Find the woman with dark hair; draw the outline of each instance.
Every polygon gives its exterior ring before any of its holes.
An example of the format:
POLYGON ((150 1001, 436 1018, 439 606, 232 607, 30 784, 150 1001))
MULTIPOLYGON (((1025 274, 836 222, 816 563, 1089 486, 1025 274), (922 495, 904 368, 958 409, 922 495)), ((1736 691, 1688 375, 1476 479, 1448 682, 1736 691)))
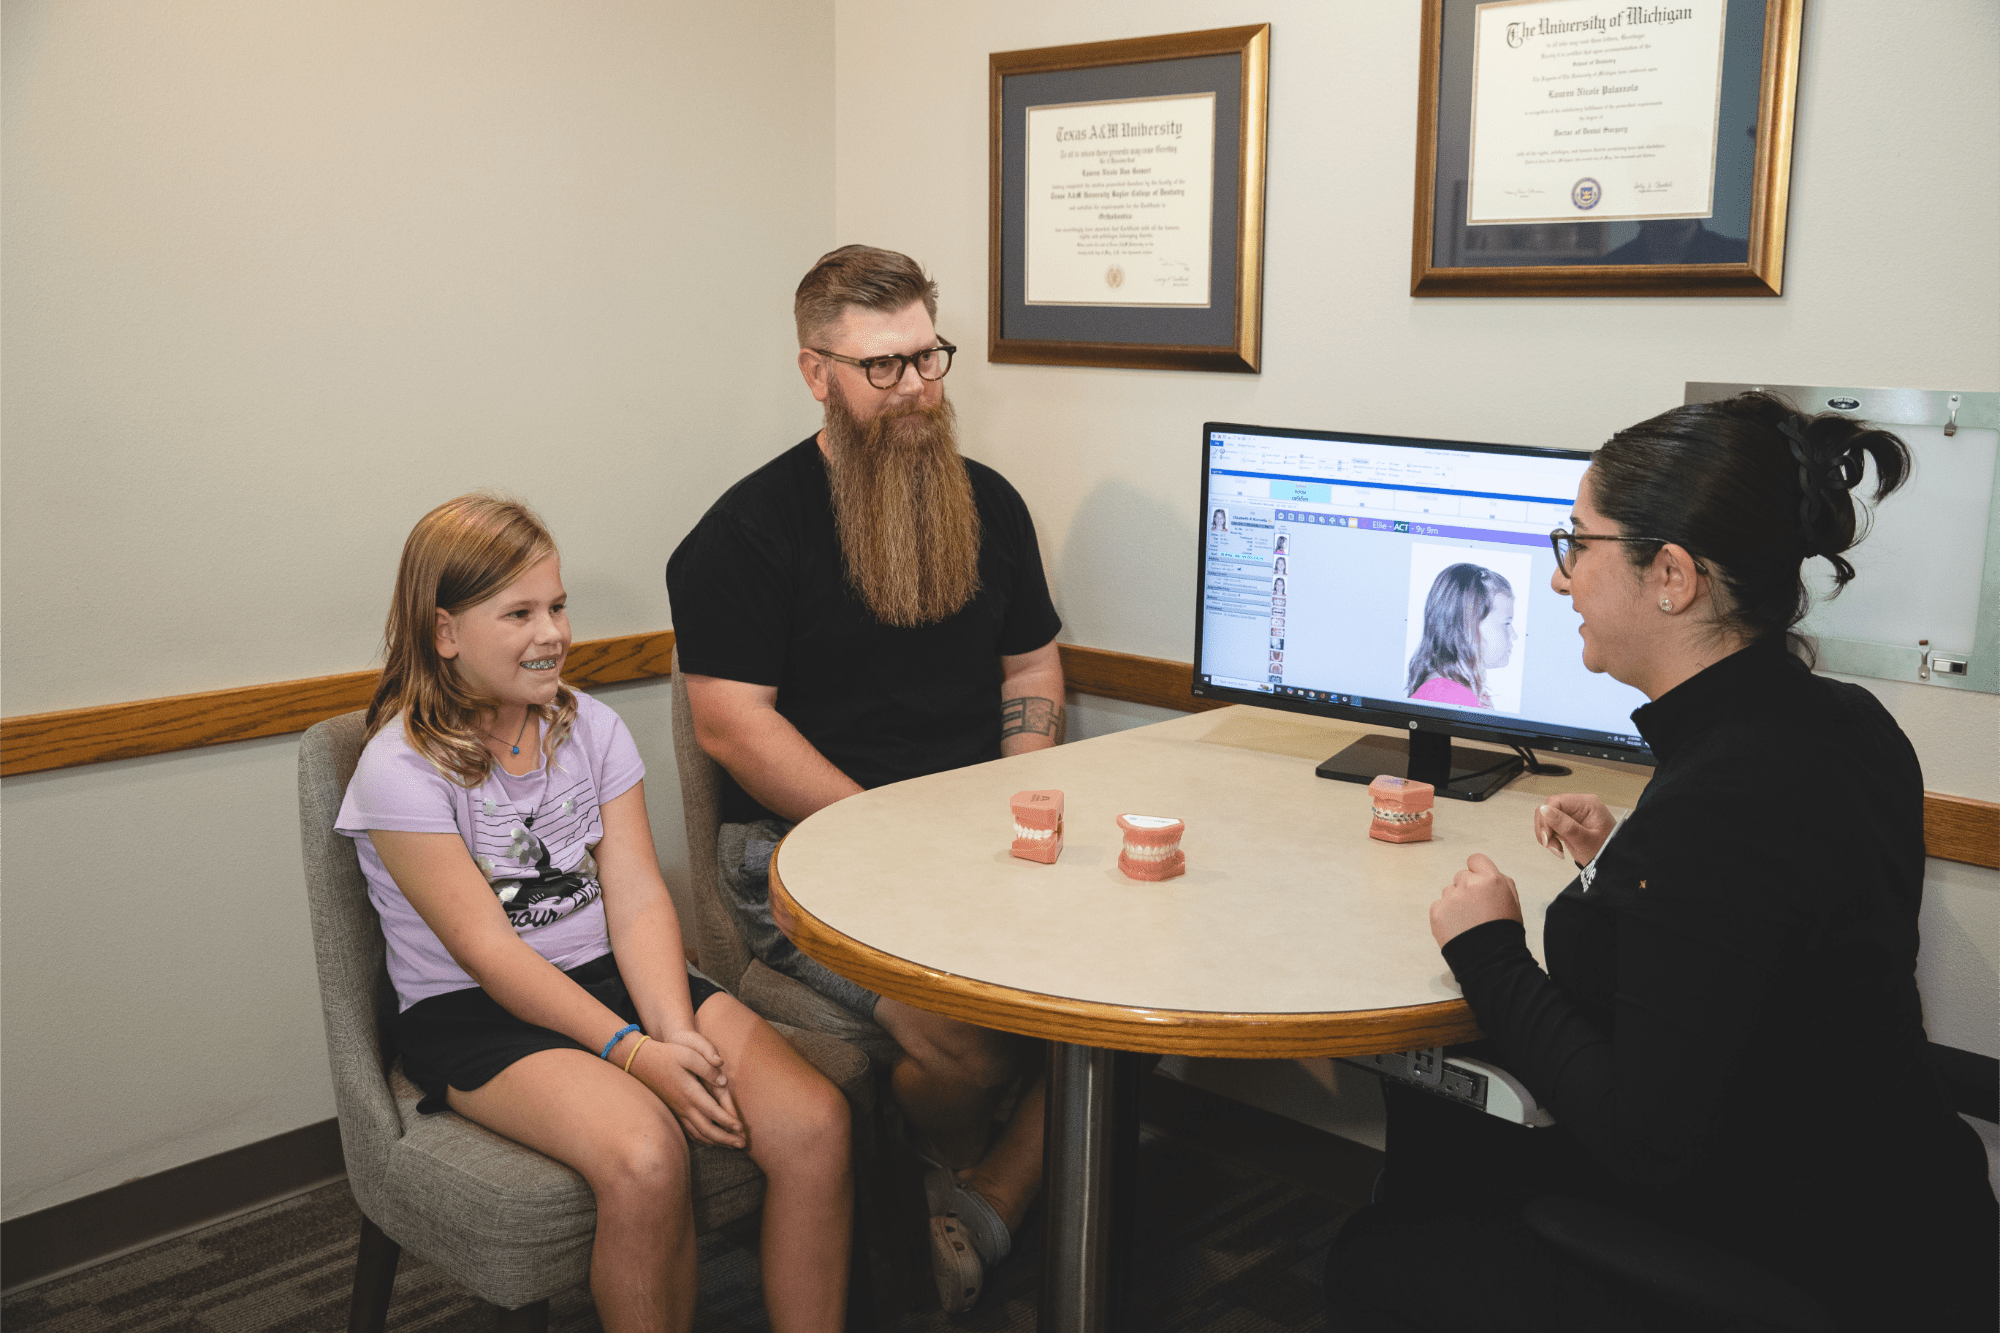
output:
POLYGON ((1409 663, 1405 695, 1414 700, 1487 708, 1494 706, 1486 685, 1486 671, 1508 666, 1516 636, 1512 623, 1515 599, 1511 583, 1493 569, 1462 561, 1447 567, 1437 575, 1426 598, 1422 638, 1409 663))
MULTIPOLYGON (((1815 676, 1788 634, 1809 606, 1802 562, 1824 557, 1842 586, 1854 575, 1844 556, 1862 529, 1852 495, 1872 461, 1878 501, 1909 474, 1909 453, 1898 438, 1836 413, 1808 417, 1769 395, 1678 408, 1613 436, 1584 475, 1570 531, 1552 534, 1560 567, 1551 582, 1580 612, 1583 662, 1647 694, 1633 721, 1658 758, 1657 772, 1622 825, 1591 795, 1552 796, 1535 814, 1537 839, 1582 870, 1545 914, 1546 973, 1527 949, 1514 882, 1476 853, 1431 908, 1431 928, 1484 1033, 1481 1053, 1516 1076, 1555 1116, 1554 1128, 1528 1131, 1420 1092, 1389 1088, 1388 1164, 1375 1203, 1348 1221, 1328 1261, 1328 1291, 1336 1329, 1677 1329, 1716 1325, 1564 1254, 1524 1218, 1524 1207, 1544 1195, 1589 1199, 1747 1262, 1803 1291, 1844 1331, 1995 1329, 1996 1213, 1983 1150, 1930 1068, 1914 972, 1925 852, 1919 762, 1889 713, 1864 688, 1815 676)), ((1671 1266, 1649 1247, 1632 1256, 1644 1270, 1671 1266)))

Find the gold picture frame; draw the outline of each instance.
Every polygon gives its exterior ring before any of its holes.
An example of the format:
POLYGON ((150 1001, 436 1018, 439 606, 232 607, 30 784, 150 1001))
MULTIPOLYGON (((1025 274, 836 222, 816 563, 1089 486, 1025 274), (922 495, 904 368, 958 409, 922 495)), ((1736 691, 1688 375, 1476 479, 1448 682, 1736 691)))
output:
MULTIPOLYGON (((1464 224, 1464 143, 1440 150, 1441 101, 1469 100, 1472 47, 1468 33, 1479 0, 1424 0, 1410 293, 1416 297, 1621 296, 1773 296, 1782 295, 1796 92, 1804 0, 1762 0, 1760 58, 1735 53, 1757 38, 1754 26, 1742 33, 1743 43, 1726 48, 1721 80, 1740 106, 1754 106, 1754 148, 1739 157, 1730 183, 1748 189, 1747 237, 1709 236, 1742 248, 1741 260, 1693 263, 1662 246, 1634 249, 1654 223, 1628 223, 1640 234, 1623 245, 1612 245, 1614 221, 1548 222, 1475 228, 1464 224), (1642 262, 1602 262, 1620 251, 1644 257, 1642 262)), ((1757 23, 1752 0, 1730 0, 1729 25, 1757 23)), ((1720 117, 1719 143, 1730 143, 1731 123, 1720 117)), ((1724 163, 1719 151, 1716 163, 1719 189, 1724 163)))
POLYGON ((988 359, 992 362, 1257 373, 1260 364, 1263 281, 1263 245, 1270 24, 990 54, 990 150, 988 359), (1028 304, 1025 293, 1025 118, 1019 114, 1031 101, 1077 103, 1215 93, 1215 167, 1211 206, 1209 303, 1196 309, 1146 305, 1028 304))

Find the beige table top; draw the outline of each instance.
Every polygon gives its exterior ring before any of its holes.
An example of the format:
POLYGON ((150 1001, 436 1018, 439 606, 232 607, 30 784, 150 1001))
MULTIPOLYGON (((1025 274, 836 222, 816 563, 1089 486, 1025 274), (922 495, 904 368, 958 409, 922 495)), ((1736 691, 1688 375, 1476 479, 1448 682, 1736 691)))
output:
POLYGON ((1543 907, 1575 874, 1533 841, 1532 814, 1544 794, 1583 789, 1629 808, 1650 770, 1555 755, 1572 777, 1521 777, 1485 802, 1438 801, 1432 841, 1394 846, 1368 838, 1369 799, 1364 785, 1317 778, 1315 764, 1373 728, 1248 707, 1230 707, 876 789, 830 806, 797 826, 773 859, 772 894, 780 923, 806 953, 882 994, 999 1029, 1117 1049, 1243 1056, 1354 1054, 1467 1040, 1478 1032, 1428 932, 1427 907, 1472 851, 1486 851, 1517 883, 1537 954, 1543 907), (1187 874, 1162 883, 1133 882, 1117 869, 1120 812, 1183 818, 1187 874), (1010 795, 1039 787, 1065 791, 1064 850, 1054 866, 1012 858, 1010 795))

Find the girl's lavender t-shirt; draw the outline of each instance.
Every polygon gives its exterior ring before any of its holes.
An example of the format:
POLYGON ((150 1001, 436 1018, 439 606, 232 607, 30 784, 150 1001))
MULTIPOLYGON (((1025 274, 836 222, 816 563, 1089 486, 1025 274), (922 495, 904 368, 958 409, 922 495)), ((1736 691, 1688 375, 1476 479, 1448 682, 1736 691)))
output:
POLYGON ((509 775, 496 764, 483 782, 470 790, 442 774, 406 743, 400 718, 387 723, 365 746, 337 817, 336 830, 352 838, 386 937, 388 970, 402 1010, 428 997, 475 986, 394 883, 373 846, 368 830, 456 833, 463 839, 521 938, 557 968, 571 969, 610 951, 594 857, 590 851, 602 838, 600 806, 626 792, 644 777, 644 765, 622 720, 607 706, 579 692, 574 728, 555 756, 525 775, 509 775))

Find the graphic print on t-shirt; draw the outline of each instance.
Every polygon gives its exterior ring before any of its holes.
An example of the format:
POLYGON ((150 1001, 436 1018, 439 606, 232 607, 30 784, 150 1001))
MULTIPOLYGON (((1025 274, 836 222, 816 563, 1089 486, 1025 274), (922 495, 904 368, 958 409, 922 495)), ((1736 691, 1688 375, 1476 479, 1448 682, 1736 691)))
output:
POLYGON ((508 809, 489 797, 476 803, 474 810, 474 857, 517 932, 548 925, 581 909, 600 897, 595 860, 587 846, 573 870, 561 871, 553 867, 547 842, 563 843, 590 824, 595 808, 588 782, 578 781, 536 810, 524 812, 508 809))

